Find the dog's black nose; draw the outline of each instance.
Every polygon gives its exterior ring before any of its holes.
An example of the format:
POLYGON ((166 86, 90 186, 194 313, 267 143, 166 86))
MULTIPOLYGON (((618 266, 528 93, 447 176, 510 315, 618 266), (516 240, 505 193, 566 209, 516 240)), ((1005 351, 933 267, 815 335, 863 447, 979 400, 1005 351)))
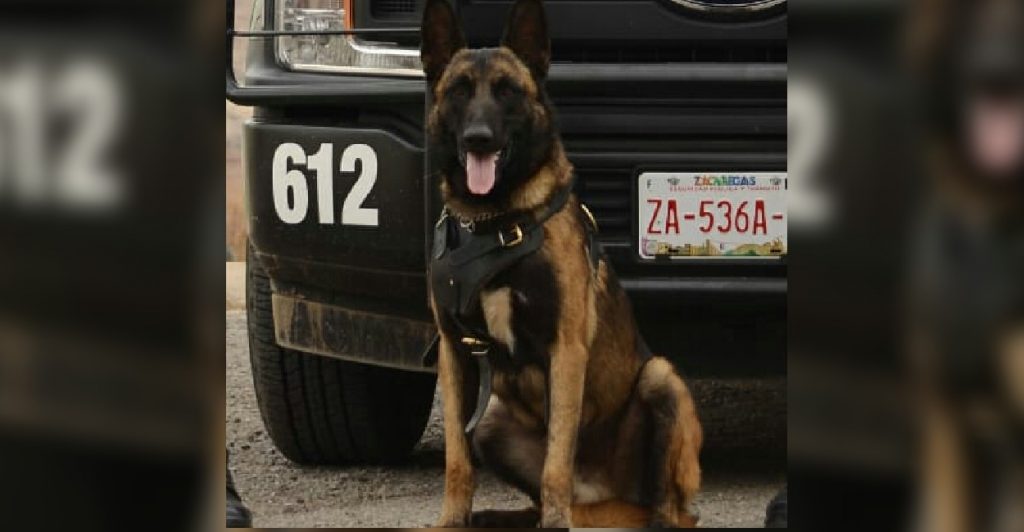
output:
POLYGON ((467 149, 486 149, 493 141, 494 137, 491 128, 485 124, 480 123, 471 125, 464 130, 462 138, 463 142, 467 149))

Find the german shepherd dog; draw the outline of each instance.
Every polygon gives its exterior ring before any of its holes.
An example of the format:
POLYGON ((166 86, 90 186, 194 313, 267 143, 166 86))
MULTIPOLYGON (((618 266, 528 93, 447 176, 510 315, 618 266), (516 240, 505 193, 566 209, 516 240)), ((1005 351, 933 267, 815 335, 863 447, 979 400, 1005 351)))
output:
POLYGON ((432 99, 426 117, 431 161, 439 179, 447 216, 493 240, 481 226, 501 226, 501 220, 522 219, 537 222, 539 248, 499 271, 482 286, 472 306, 486 329, 484 336, 513 363, 494 363, 493 393, 477 426, 468 436, 466 427, 477 403, 479 379, 474 357, 466 348, 467 337, 454 316, 439 302, 437 284, 431 283, 431 305, 440 334, 438 375, 444 402, 446 478, 440 526, 642 527, 652 525, 687 527, 697 524, 688 507, 699 487, 702 432, 690 392, 668 360, 647 356, 627 297, 606 259, 587 245, 592 220, 571 192, 574 174, 556 130, 554 111, 544 86, 550 60, 550 43, 541 0, 519 0, 512 8, 500 48, 468 49, 454 12, 445 0, 429 0, 424 8, 421 57, 432 99), (471 512, 474 489, 474 458, 533 499, 534 507, 514 512, 471 512))
POLYGON ((973 530, 1024 530, 1024 387, 1024 128, 1024 5, 1018 0, 982 0, 971 2, 932 0, 922 4, 911 28, 911 64, 925 90, 931 118, 927 155, 934 192, 918 224, 916 284, 912 300, 912 359, 915 376, 922 391, 923 444, 921 476, 924 528, 953 532, 973 530))

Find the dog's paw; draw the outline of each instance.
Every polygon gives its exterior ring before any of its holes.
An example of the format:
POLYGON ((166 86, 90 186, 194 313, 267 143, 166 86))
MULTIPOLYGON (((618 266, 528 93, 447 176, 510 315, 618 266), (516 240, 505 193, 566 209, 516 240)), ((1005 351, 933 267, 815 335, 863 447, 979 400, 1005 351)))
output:
POLYGON ((545 510, 542 515, 539 525, 540 528, 569 528, 572 526, 568 511, 551 511, 545 510))

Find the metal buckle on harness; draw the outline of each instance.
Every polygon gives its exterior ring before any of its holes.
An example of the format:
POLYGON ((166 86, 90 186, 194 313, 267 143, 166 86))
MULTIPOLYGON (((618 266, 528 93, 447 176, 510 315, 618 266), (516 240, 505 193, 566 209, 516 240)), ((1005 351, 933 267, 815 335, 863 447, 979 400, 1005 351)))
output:
POLYGON ((463 337, 460 343, 469 347, 471 354, 478 356, 483 356, 488 354, 489 350, 489 345, 488 343, 473 337, 463 337))
POLYGON ((521 243, 523 240, 524 235, 519 225, 518 224, 513 227, 512 231, 514 235, 513 240, 506 242, 504 234, 500 231, 498 233, 499 241, 503 247, 513 247, 521 243))

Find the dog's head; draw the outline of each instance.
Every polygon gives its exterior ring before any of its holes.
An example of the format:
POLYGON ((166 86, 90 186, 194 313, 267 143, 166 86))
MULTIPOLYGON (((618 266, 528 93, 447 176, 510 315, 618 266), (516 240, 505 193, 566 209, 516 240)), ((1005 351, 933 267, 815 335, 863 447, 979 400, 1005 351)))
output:
MULTIPOLYGON (((522 198, 526 189, 533 188, 541 168, 552 158, 552 148, 557 142, 552 107, 543 86, 550 60, 550 45, 544 11, 540 0, 520 0, 512 7, 500 48, 468 49, 454 12, 446 0, 428 0, 423 15, 421 57, 433 103, 428 111, 427 131, 434 168, 443 176, 442 192, 448 204, 457 203, 476 212, 497 213, 524 207, 522 198)), ((532 191, 531 197, 545 197, 545 191, 532 191)))
POLYGON ((963 45, 954 64, 954 80, 960 83, 961 98, 958 113, 962 125, 960 139, 972 167, 982 178, 995 181, 1002 190, 1024 192, 1021 183, 1024 179, 1024 12, 1019 1, 1001 0, 979 2, 966 19, 963 45))
POLYGON ((927 87, 926 96, 931 103, 933 133, 942 144, 940 166, 948 173, 955 173, 961 189, 1001 200, 1020 198, 1024 193, 1024 8, 1018 0, 990 0, 963 2, 933 0, 929 2, 911 36, 913 66, 920 69, 927 87))

